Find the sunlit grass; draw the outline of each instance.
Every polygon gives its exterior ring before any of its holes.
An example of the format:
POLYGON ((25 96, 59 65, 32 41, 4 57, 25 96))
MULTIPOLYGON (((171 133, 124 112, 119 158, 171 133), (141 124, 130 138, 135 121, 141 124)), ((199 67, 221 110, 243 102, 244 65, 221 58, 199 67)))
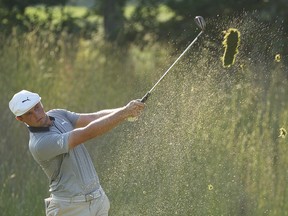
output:
MULTIPOLYGON (((275 52, 263 53, 261 47, 267 47, 258 37, 252 41, 255 46, 244 47, 248 40, 244 33, 236 63, 229 68, 223 69, 220 57, 222 53, 221 40, 215 44, 215 35, 204 34, 202 38, 160 84, 147 101, 146 110, 138 121, 124 123, 108 134, 88 143, 87 146, 93 158, 103 186, 111 201, 111 215, 167 216, 182 215, 284 215, 288 208, 286 195, 288 190, 285 186, 288 175, 286 171, 288 154, 286 134, 288 114, 287 96, 288 84, 285 75, 287 68, 282 61, 275 63, 275 52), (214 40, 213 50, 208 50, 214 40)), ((119 49, 103 42, 97 35, 88 40, 77 37, 72 37, 64 32, 56 38, 52 33, 48 33, 44 39, 33 32, 20 36, 15 32, 10 38, 1 38, 2 53, 0 53, 1 81, 0 90, 6 94, 1 94, 1 123, 0 203, 1 213, 5 215, 44 215, 43 199, 48 195, 48 180, 31 156, 28 149, 28 133, 25 126, 16 121, 8 109, 8 101, 17 90, 25 89, 40 92, 45 109, 64 108, 77 112, 89 112, 124 105, 131 99, 142 97, 175 59, 170 53, 179 54, 169 46, 158 43, 142 49, 133 44, 127 49, 119 49)), ((235 26, 243 32, 252 31, 254 23, 244 22, 235 26)), ((260 35, 266 39, 270 37, 270 32, 263 30, 260 35)), ((221 38, 222 25, 216 31, 221 38)))

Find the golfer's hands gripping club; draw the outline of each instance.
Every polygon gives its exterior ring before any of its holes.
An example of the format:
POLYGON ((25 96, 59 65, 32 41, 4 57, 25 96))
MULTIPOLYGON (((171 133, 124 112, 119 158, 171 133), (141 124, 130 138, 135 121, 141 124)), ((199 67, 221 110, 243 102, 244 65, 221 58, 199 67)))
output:
POLYGON ((130 121, 136 121, 141 114, 144 109, 145 105, 141 100, 137 99, 139 100, 133 100, 130 102, 125 106, 125 110, 127 111, 129 116, 128 116, 127 120, 130 121))
POLYGON ((151 94, 150 91, 148 92, 144 95, 140 101, 143 103, 147 102, 146 101, 150 95, 151 94))

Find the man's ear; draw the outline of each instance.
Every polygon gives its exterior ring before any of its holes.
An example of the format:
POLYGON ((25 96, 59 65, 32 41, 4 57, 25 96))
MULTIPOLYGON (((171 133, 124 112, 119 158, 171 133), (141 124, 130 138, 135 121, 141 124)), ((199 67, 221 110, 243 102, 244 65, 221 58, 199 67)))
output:
POLYGON ((23 117, 19 116, 14 117, 16 118, 16 120, 23 122, 23 117))

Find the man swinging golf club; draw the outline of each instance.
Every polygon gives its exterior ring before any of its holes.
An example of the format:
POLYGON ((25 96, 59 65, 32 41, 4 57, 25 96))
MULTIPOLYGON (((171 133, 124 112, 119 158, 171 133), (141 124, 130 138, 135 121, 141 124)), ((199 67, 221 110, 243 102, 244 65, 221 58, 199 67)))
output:
POLYGON ((9 107, 16 117, 16 119, 26 124, 30 132, 29 149, 37 163, 41 166, 49 179, 51 196, 45 200, 46 216, 107 216, 110 207, 110 203, 101 186, 95 169, 91 159, 83 143, 93 138, 95 138, 109 131, 125 120, 131 117, 138 117, 144 109, 144 103, 134 99, 125 106, 119 108, 104 110, 98 112, 86 114, 81 114, 72 112, 62 109, 56 109, 45 112, 41 102, 41 98, 38 94, 26 90, 22 90, 14 95, 9 103, 9 107))

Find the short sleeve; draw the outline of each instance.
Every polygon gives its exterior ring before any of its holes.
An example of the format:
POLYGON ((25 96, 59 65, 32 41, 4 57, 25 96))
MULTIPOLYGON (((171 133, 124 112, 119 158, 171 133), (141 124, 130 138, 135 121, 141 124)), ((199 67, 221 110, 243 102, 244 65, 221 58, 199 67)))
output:
POLYGON ((79 117, 79 114, 75 113, 76 112, 66 111, 65 115, 66 113, 66 118, 70 121, 73 126, 74 128, 79 117))
POLYGON ((29 145, 30 150, 34 157, 41 161, 48 160, 61 154, 68 153, 69 149, 68 141, 70 133, 71 132, 66 132, 68 133, 61 133, 59 134, 55 133, 44 136, 37 142, 32 145, 29 145))

